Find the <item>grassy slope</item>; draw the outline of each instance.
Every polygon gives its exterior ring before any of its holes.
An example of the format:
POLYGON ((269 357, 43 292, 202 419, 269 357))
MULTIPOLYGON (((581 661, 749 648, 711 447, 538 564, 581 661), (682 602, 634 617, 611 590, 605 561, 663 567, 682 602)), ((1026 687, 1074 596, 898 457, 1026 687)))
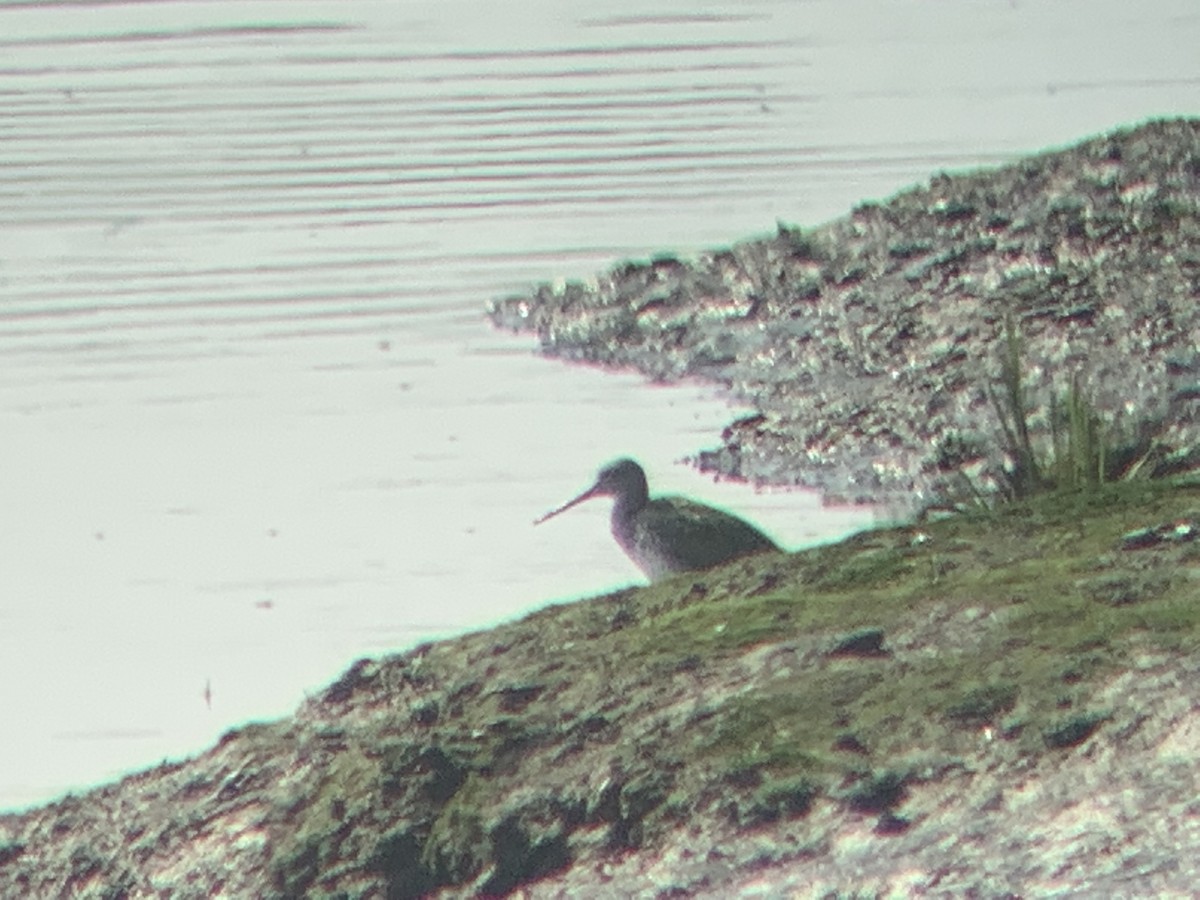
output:
MULTIPOLYGON (((994 735, 993 757, 1012 762, 1054 752, 1084 740, 1113 711, 1092 699, 1097 688, 1122 669, 1196 646, 1200 620, 1200 542, 1168 542, 1146 550, 1119 549, 1124 532, 1200 515, 1200 485, 1194 482, 1116 485, 1091 497, 1056 495, 988 514, 860 535, 839 545, 787 556, 769 555, 713 572, 543 611, 486 636, 488 644, 458 660, 481 677, 449 689, 435 745, 447 752, 464 783, 420 825, 400 828, 413 850, 390 875, 391 883, 451 887, 496 872, 506 826, 520 834, 513 884, 553 870, 572 858, 654 845, 669 830, 714 816, 746 829, 802 818, 815 800, 828 797, 850 810, 888 816, 901 809, 905 785, 954 768, 979 749, 981 728, 994 735), (882 630, 884 653, 829 654, 845 637, 864 637, 882 630)), ((375 776, 354 769, 369 805, 375 776)), ((434 647, 426 661, 435 672, 443 663, 434 647)))
MULTIPOLYGON (((877 818, 881 835, 907 832, 927 844, 930 828, 953 827, 919 801, 940 784, 959 796, 976 776, 1024 778, 1094 734, 1108 744, 1137 729, 1149 692, 1136 701, 1112 688, 1120 671, 1148 671, 1195 653, 1200 623, 1200 540, 1165 540, 1137 550, 1123 546, 1122 535, 1140 528, 1200 519, 1200 480, 1113 485, 1094 495, 1053 495, 991 513, 862 534, 838 545, 744 560, 718 570, 543 610, 514 623, 355 667, 290 720, 238 729, 198 759, 154 769, 98 791, 0 821, 0 895, 108 897, 171 896, 346 897, 503 894, 522 884, 572 882, 576 894, 596 896, 595 867, 637 867, 657 858, 672 891, 712 882, 714 871, 684 872, 723 854, 731 871, 748 871, 736 843, 748 834, 754 854, 801 853, 803 867, 819 864, 848 820, 877 818), (862 653, 830 653, 840 644, 857 643, 862 653)), ((1118 853, 1087 867, 1130 871, 1118 853)))

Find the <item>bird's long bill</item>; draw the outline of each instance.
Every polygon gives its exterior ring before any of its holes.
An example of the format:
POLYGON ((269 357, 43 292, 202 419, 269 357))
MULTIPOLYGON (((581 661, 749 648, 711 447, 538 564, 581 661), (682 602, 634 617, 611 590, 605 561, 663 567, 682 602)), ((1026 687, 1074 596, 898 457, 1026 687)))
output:
POLYGON ((593 486, 565 504, 543 515, 534 521, 534 526, 538 525, 559 514, 595 496, 597 492, 596 486, 593 486))

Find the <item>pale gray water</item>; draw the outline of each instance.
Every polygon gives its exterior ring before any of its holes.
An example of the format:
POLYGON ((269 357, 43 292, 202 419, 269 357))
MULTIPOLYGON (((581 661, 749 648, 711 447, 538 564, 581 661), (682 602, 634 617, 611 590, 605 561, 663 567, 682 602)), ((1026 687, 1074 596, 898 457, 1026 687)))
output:
POLYGON ((607 535, 603 503, 531 529, 531 519, 585 487, 599 463, 626 452, 642 458, 660 488, 713 499, 759 521, 789 547, 827 538, 867 521, 862 512, 818 509, 815 498, 712 484, 672 461, 712 442, 730 414, 699 389, 647 389, 641 381, 533 359, 529 342, 490 333, 479 314, 487 299, 545 277, 584 276, 618 258, 717 245, 788 222, 810 225, 944 169, 986 164, 1154 115, 1196 113, 1200 16, 1192 0, 1133 5, 1104 2, 930 4, 919 2, 578 3, 164 2, 6 4, 0 8, 0 741, 0 808, 31 802, 204 746, 235 723, 283 714, 354 659, 497 621, 546 603, 637 580, 607 535))

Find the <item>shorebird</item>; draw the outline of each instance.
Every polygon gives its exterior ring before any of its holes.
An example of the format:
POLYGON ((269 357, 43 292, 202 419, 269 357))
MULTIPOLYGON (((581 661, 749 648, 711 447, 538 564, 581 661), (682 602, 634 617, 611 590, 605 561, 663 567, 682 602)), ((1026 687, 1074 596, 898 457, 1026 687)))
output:
POLYGON ((779 548, 756 527, 724 511, 680 497, 650 498, 645 473, 638 463, 630 459, 620 459, 601 469, 594 485, 573 499, 536 520, 537 525, 589 499, 600 496, 611 496, 614 500, 611 518, 611 531, 617 542, 634 563, 654 582, 676 572, 707 569, 737 558, 779 548))

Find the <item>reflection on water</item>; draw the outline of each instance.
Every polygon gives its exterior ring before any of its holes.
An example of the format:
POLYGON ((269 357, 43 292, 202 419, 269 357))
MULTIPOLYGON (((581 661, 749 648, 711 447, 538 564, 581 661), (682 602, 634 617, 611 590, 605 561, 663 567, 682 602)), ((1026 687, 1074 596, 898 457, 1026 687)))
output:
POLYGON ((647 389, 640 380, 534 360, 528 343, 488 333, 480 312, 487 299, 542 278, 585 275, 619 257, 715 245, 786 222, 815 223, 944 168, 994 161, 1150 115, 1193 110, 1198 15, 1190 2, 1156 2, 1158 15, 1116 4, 973 4, 970 10, 877 0, 848 18, 838 3, 763 2, 697 11, 688 3, 438 5, 228 2, 6 5, 0 16, 0 546, 0 718, 21 737, 0 743, 0 807, 24 803, 205 745, 233 723, 281 714, 359 655, 389 651, 638 578, 608 536, 603 504, 534 531, 532 517, 581 486, 607 458, 639 456, 659 487, 735 507, 791 547, 850 530, 864 514, 819 509, 815 499, 712 484, 671 462, 713 441, 730 414, 699 389, 647 389))

